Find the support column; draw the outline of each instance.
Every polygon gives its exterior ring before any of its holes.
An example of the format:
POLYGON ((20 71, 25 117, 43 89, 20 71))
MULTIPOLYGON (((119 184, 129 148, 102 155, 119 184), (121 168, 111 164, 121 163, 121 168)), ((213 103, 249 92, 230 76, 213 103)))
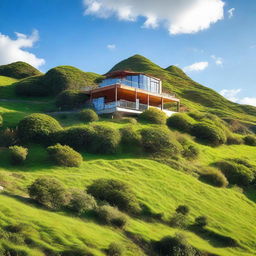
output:
POLYGON ((135 109, 138 110, 139 109, 139 105, 137 108, 137 88, 135 88, 135 109))
POLYGON ((118 94, 117 89, 117 84, 115 87, 115 97, 116 107, 117 105, 118 94))
POLYGON ((163 110, 163 96, 161 99, 161 110, 163 110))
POLYGON ((147 98, 147 108, 148 110, 150 105, 148 104, 150 104, 149 99, 150 101, 149 95, 148 93, 147 98))

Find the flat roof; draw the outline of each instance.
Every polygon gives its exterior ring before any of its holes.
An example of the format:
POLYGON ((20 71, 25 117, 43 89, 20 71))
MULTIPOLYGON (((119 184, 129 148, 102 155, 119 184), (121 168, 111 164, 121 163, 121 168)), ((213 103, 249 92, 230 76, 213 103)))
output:
POLYGON ((137 72, 126 70, 119 70, 111 72, 104 74, 104 76, 108 77, 107 78, 124 77, 130 75, 144 75, 158 80, 162 80, 161 79, 153 76, 152 75, 141 72, 137 72))

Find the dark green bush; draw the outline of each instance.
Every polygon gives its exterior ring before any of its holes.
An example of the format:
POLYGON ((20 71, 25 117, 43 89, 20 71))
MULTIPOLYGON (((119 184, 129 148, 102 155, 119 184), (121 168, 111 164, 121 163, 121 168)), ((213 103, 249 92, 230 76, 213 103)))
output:
MULTIPOLYGON (((77 248, 77 245, 76 248, 72 249, 64 250, 66 251, 61 252, 60 256, 93 256, 95 255, 87 250, 89 249, 81 248, 77 248)), ((58 256, 57 254, 56 256, 58 256)))
POLYGON ((193 123, 193 119, 186 115, 187 114, 182 114, 178 113, 180 114, 175 114, 168 118, 167 121, 167 126, 170 128, 181 131, 181 132, 185 132, 189 133, 193 123))
POLYGON ((79 117, 81 121, 86 122, 91 122, 98 121, 99 119, 98 115, 97 114, 94 110, 90 109, 86 109, 82 110, 79 114, 79 117))
POLYGON ((232 184, 233 184, 245 186, 249 185, 253 180, 254 178, 254 174, 252 170, 251 170, 247 167, 241 164, 236 163, 231 161, 225 160, 227 161, 220 161, 214 164, 222 171, 222 172, 226 177, 231 185, 232 184))
POLYGON ((196 111, 194 112, 189 112, 188 115, 192 118, 198 121, 200 121, 205 117, 205 113, 200 112, 196 111))
POLYGON ((124 252, 124 248, 121 244, 114 242, 110 244, 107 251, 107 255, 110 256, 122 256, 124 252))
POLYGON ((74 127, 63 130, 57 132, 52 134, 51 139, 52 143, 58 143, 69 146, 76 149, 82 149, 87 151, 88 152, 92 151, 93 144, 93 140, 95 137, 95 132, 93 128, 93 127, 88 126, 86 127, 74 127))
POLYGON ((70 193, 70 199, 68 204, 68 208, 73 211, 79 214, 79 215, 83 214, 88 211, 95 209, 97 206, 97 204, 94 198, 90 195, 89 195, 85 192, 77 189, 73 189, 70 193))
POLYGON ((144 121, 156 124, 165 124, 166 122, 167 117, 165 113, 159 109, 153 107, 146 110, 141 114, 139 115, 139 119, 143 121, 144 121))
POLYGON ((189 207, 185 205, 180 205, 176 208, 176 212, 179 213, 183 214, 184 215, 188 215, 188 214, 190 211, 189 207))
POLYGON ((171 132, 167 129, 159 127, 160 128, 146 128, 141 130, 142 140, 142 145, 145 151, 149 153, 160 153, 177 154, 181 150, 181 146, 175 139, 171 132))
POLYGON ((196 123, 198 124, 194 124, 191 130, 191 134, 197 138, 199 140, 210 145, 214 146, 218 146, 225 143, 226 141, 226 136, 224 132, 220 129, 217 127, 207 123, 196 123))
POLYGON ((201 171, 200 172, 200 180, 201 180, 207 183, 217 187, 227 187, 228 183, 228 182, 224 174, 218 170, 213 168, 209 168, 209 166, 206 170, 206 168, 201 171))
POLYGON ((69 167, 78 167, 82 164, 83 160, 82 156, 76 151, 70 147, 66 145, 57 144, 53 146, 49 146, 47 149, 48 152, 50 157, 57 165, 69 167))
POLYGON ((181 137, 178 137, 178 141, 182 146, 183 148, 181 154, 182 152, 183 157, 187 158, 188 159, 195 159, 199 156, 200 152, 200 151, 197 145, 191 140, 190 140, 183 136, 179 136, 181 137))
POLYGON ((126 225, 127 221, 127 219, 125 215, 116 208, 108 205, 106 205, 99 207, 97 210, 97 215, 100 221, 106 224, 115 226, 121 228, 122 228, 126 225))
POLYGON ((120 129, 121 138, 121 142, 123 145, 124 146, 128 146, 128 147, 132 146, 132 147, 137 145, 137 146, 141 144, 141 135, 134 127, 130 125, 120 129))
POLYGON ((62 92, 56 97, 56 106, 62 109, 63 110, 69 110, 82 108, 85 104, 88 99, 89 96, 86 94, 80 91, 72 90, 66 90, 62 92))
POLYGON ((57 180, 53 178, 43 177, 36 179, 28 188, 28 192, 30 197, 37 201, 39 203, 50 208, 57 209, 58 209, 66 205, 67 201, 67 192, 65 188, 62 183, 57 180))
POLYGON ((256 136, 252 135, 247 135, 249 136, 245 136, 244 139, 244 143, 247 145, 252 146, 256 146, 256 136))
POLYGON ((95 132, 92 138, 92 145, 91 149, 93 153, 108 154, 113 154, 117 152, 118 148, 121 138, 119 131, 112 128, 101 125, 96 125, 94 126, 95 132))
POLYGON ((121 181, 110 179, 99 179, 94 181, 92 185, 91 185, 87 188, 87 192, 93 196, 97 199, 103 201, 105 201, 114 206, 116 206, 121 210, 122 210, 133 213, 137 213, 141 210, 140 209, 139 203, 135 195, 129 186, 125 183, 121 181))
POLYGON ((208 218, 205 216, 200 216, 196 218, 195 221, 195 225, 202 228, 208 225, 208 218))
POLYGON ((11 160, 14 165, 18 165, 23 163, 26 159, 28 154, 28 149, 21 146, 11 146, 10 148, 9 146, 10 157, 11 155, 11 160))
POLYGON ((7 147, 16 145, 19 141, 17 133, 17 129, 6 128, 6 129, 0 131, 0 147, 7 147))
POLYGON ((227 137, 227 142, 225 142, 229 145, 240 145, 244 143, 243 139, 237 135, 233 134, 229 134, 227 137))
POLYGON ((62 129, 61 125, 58 122, 58 121, 50 116, 43 114, 39 114, 35 113, 37 114, 32 114, 26 117, 19 122, 18 127, 18 135, 21 140, 25 142, 40 142, 45 143, 47 142, 51 139, 49 138, 50 134, 58 131, 62 129))
POLYGON ((180 229, 186 228, 186 227, 188 223, 187 215, 184 214, 179 212, 177 212, 170 218, 170 222, 169 223, 171 227, 176 228, 182 228, 180 229))

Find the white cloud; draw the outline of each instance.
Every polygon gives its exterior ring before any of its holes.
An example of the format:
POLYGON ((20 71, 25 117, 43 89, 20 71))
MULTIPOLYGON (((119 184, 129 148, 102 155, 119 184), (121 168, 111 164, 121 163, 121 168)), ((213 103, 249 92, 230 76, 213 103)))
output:
POLYGON ((255 106, 256 106, 256 97, 246 97, 242 98, 239 102, 242 104, 250 105, 255 106))
POLYGON ((184 67, 183 69, 185 72, 200 71, 205 70, 209 65, 209 63, 207 62, 198 62, 196 63, 195 63, 189 66, 184 67))
POLYGON ((195 33, 208 28, 213 24, 224 18, 224 4, 223 0, 148 0, 124 0, 120 1, 112 0, 83 0, 84 2, 86 15, 95 15, 102 18, 107 18, 115 15, 119 20, 136 21, 138 17, 144 17, 145 21, 143 27, 150 28, 156 28, 160 25, 166 27, 170 34, 186 34, 195 33))
POLYGON ((115 50, 116 49, 116 45, 114 44, 111 44, 107 45, 107 48, 110 50, 115 50))
POLYGON ((234 16, 235 8, 232 8, 228 10, 228 17, 231 18, 234 16))
POLYGON ((34 45, 39 39, 39 34, 37 30, 34 30, 30 36, 16 32, 16 39, 12 39, 8 36, 4 35, 0 33, 0 65, 7 64, 17 61, 23 61, 28 63, 37 68, 44 64, 45 64, 45 60, 41 58, 39 58, 34 54, 23 49, 28 48, 32 48, 34 45))
POLYGON ((214 56, 216 55, 211 55, 211 57, 214 61, 216 65, 223 66, 223 58, 219 57, 214 56))

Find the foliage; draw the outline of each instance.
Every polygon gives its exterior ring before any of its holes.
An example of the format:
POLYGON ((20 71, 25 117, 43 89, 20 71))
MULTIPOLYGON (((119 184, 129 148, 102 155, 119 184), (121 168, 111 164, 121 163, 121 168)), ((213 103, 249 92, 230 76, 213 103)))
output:
POLYGON ((94 198, 90 195, 89 195, 85 192, 77 189, 73 189, 70 193, 70 199, 68 204, 68 208, 73 211, 79 214, 79 215, 83 214, 88 211, 91 210, 95 209, 97 206, 97 204, 94 198))
POLYGON ((18 165, 22 163, 26 160, 28 153, 28 149, 21 146, 11 146, 10 148, 9 146, 10 157, 11 155, 11 160, 14 165, 18 165))
POLYGON ((141 134, 133 127, 135 126, 130 125, 125 127, 124 127, 120 129, 121 138, 121 142, 123 145, 124 146, 130 146, 135 147, 133 146, 140 145, 141 143, 141 134))
POLYGON ((99 119, 98 115, 94 110, 90 109, 86 109, 82 110, 79 114, 79 117, 81 121, 86 122, 91 122, 98 121, 99 119))
POLYGON ((47 147, 47 150, 50 156, 50 157, 57 165, 69 167, 78 167, 82 164, 83 160, 82 156, 76 151, 70 147, 66 145, 56 144, 57 145, 47 147))
POLYGON ((244 143, 243 139, 238 135, 234 134, 229 134, 227 137, 227 145, 240 145, 244 143))
POLYGON ((21 140, 25 142, 48 142, 49 140, 49 135, 54 132, 56 132, 62 129, 61 125, 59 124, 57 120, 45 114, 39 114, 35 113, 28 116, 21 120, 18 125, 18 135, 21 140))
POLYGON ((217 169, 208 167, 209 168, 204 168, 204 169, 200 171, 200 179, 205 182, 217 187, 227 187, 228 183, 228 182, 224 174, 217 169))
POLYGON ((0 147, 7 147, 16 145, 18 142, 17 129, 6 128, 6 129, 0 131, 0 147))
POLYGON ((41 73, 41 72, 32 66, 27 63, 19 61, 9 64, 0 66, 0 75, 19 79, 31 76, 40 75, 41 73))
POLYGON ((247 135, 249 136, 245 136, 244 139, 244 143, 247 145, 252 146, 256 146, 256 136, 252 135, 247 135))
POLYGON ((179 136, 177 139, 180 144, 181 144, 183 148, 181 154, 182 152, 183 157, 187 158, 188 159, 194 159, 198 158, 198 157, 200 153, 199 147, 191 140, 190 140, 183 136, 179 136))
MULTIPOLYGON (((86 249, 82 248, 77 248, 77 247, 73 249, 64 250, 66 251, 61 252, 60 256, 94 256, 94 254, 93 254, 86 249)), ((58 253, 56 256, 59 256, 58 253)), ((52 255, 54 256, 56 255, 52 255)))
POLYGON ((3 124, 3 118, 0 114, 0 128, 3 124))
POLYGON ((223 131, 217 127, 207 123, 196 123, 198 124, 194 124, 191 130, 191 134, 197 138, 199 140, 203 141, 203 142, 213 146, 218 146, 225 143, 226 141, 226 137, 223 131))
POLYGON ((230 129, 232 132, 240 134, 245 135, 250 133, 250 131, 247 126, 241 123, 240 121, 231 119, 232 120, 228 120, 228 122, 230 129))
POLYGON ((65 188, 62 183, 57 180, 53 178, 41 177, 42 178, 37 178, 28 188, 29 196, 35 200, 39 203, 50 208, 57 209, 58 209, 66 205, 67 201, 67 192, 65 188))
POLYGON ((107 255, 110 256, 122 256, 124 252, 124 247, 119 243, 114 242, 110 244, 107 251, 107 255))
POLYGON ((184 215, 188 215, 188 214, 190 211, 189 207, 186 205, 180 205, 176 208, 176 212, 179 213, 183 214, 184 215))
POLYGON ((113 225, 117 227, 122 228, 126 225, 127 221, 127 219, 125 215, 116 208, 108 205, 103 205, 105 206, 98 207, 97 211, 97 215, 100 221, 101 221, 106 224, 113 225))
POLYGON ((182 229, 186 227, 188 223, 187 215, 180 212, 175 212, 173 216, 170 218, 170 222, 169 223, 171 227, 176 228, 180 228, 182 229))
POLYGON ((95 181, 87 188, 87 192, 93 196, 97 199, 103 201, 105 201, 114 206, 116 206, 121 210, 123 210, 132 213, 137 213, 141 210, 140 209, 139 203, 134 193, 131 189, 130 186, 125 183, 124 182, 112 179, 99 179, 95 181))
POLYGON ((178 130, 182 132, 186 132, 189 133, 193 123, 194 122, 192 118, 185 114, 178 113, 171 116, 167 119, 167 126, 170 128, 178 130))
POLYGON ((200 216, 196 218, 195 221, 195 225, 202 228, 206 226, 207 224, 208 226, 208 218, 205 216, 200 216))
POLYGON ((159 124, 165 124, 166 122, 167 117, 165 113, 159 109, 152 107, 150 107, 150 108, 144 111, 139 115, 139 119, 143 121, 145 121, 150 123, 159 124))

